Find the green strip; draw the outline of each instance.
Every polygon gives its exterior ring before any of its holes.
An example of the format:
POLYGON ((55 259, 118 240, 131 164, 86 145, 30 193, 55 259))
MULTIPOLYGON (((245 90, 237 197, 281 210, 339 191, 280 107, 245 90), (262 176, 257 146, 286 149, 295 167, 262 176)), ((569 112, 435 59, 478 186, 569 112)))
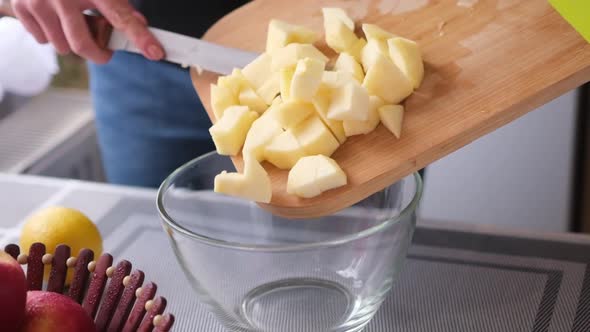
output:
POLYGON ((590 0, 549 0, 549 2, 581 35, 590 43, 590 0))

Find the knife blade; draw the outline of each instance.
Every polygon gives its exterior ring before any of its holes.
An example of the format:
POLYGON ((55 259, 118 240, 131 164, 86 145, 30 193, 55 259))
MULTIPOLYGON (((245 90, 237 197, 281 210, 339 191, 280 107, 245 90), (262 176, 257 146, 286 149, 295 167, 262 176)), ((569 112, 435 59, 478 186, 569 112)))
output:
MULTIPOLYGON (((259 54, 235 48, 228 47, 168 31, 151 27, 148 29, 153 33, 155 37, 162 45, 166 54, 164 60, 186 66, 190 66, 224 75, 230 74, 234 68, 242 68, 256 58, 259 54)), ((113 28, 103 17, 86 15, 86 20, 92 34, 99 45, 114 51, 121 50, 141 54, 141 51, 130 42, 124 33, 113 28)))
MULTIPOLYGON (((230 74, 234 68, 242 68, 256 58, 259 54, 234 48, 227 47, 195 38, 151 27, 149 29, 162 45, 166 53, 165 60, 185 66, 192 66, 225 75, 230 74)), ((123 33, 117 30, 113 30, 107 47, 112 50, 123 50, 136 53, 142 53, 126 37, 123 33)))

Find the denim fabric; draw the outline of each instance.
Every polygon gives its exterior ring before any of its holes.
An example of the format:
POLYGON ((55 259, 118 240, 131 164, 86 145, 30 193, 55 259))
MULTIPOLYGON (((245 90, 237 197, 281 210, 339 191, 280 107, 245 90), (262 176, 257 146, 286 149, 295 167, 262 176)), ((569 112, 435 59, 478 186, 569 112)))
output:
POLYGON ((105 65, 89 64, 91 90, 96 116, 96 122, 99 144, 108 181, 117 184, 150 187, 157 187, 174 170, 189 160, 214 149, 208 130, 211 123, 192 85, 188 71, 176 65, 163 62, 152 62, 139 55, 123 52, 116 52, 111 62, 105 65))

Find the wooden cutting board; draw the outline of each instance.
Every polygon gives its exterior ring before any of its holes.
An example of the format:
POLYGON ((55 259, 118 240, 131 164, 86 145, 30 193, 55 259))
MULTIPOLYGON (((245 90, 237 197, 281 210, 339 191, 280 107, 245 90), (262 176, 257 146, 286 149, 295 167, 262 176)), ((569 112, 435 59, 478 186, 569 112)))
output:
MULTIPOLYGON (((297 1, 275 0, 255 0, 218 21, 205 35, 204 39, 225 45, 260 52, 264 52, 267 24, 272 17, 307 26, 323 33, 321 7, 342 7, 358 22, 374 23, 394 33, 417 41, 422 48, 426 71, 424 83, 405 103, 406 110, 401 139, 396 139, 381 125, 371 134, 349 138, 333 156, 348 175, 349 184, 311 199, 302 199, 286 194, 286 172, 265 164, 274 183, 272 203, 261 205, 276 215, 294 218, 312 217, 329 214, 351 205, 481 137, 590 80, 590 46, 545 0, 482 0, 478 1, 376 0, 301 0, 297 1)), ((216 75, 209 73, 199 75, 193 70, 191 74, 194 85, 209 114, 213 118, 210 106, 210 84, 216 82, 216 75)), ((240 168, 240 157, 233 159, 240 168)), ((319 45, 320 49, 327 51, 326 45, 319 45)))

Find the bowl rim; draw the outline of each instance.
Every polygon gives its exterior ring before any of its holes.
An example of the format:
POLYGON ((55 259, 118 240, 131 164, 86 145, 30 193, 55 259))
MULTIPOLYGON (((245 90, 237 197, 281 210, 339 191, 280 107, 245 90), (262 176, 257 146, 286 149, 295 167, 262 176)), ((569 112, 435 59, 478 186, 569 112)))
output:
POLYGON ((176 222, 167 212, 163 202, 164 195, 167 189, 171 187, 175 180, 188 169, 199 163, 203 160, 217 154, 216 151, 211 151, 191 160, 178 168, 169 175, 162 183, 158 189, 156 204, 159 215, 166 225, 178 232, 193 239, 206 244, 219 247, 249 251, 279 252, 286 251, 296 251, 313 249, 336 246, 367 237, 384 230, 397 223, 416 210, 421 200, 423 193, 423 179, 417 171, 404 177, 413 176, 416 188, 411 201, 404 207, 400 213, 393 217, 385 220, 376 225, 356 233, 345 235, 331 240, 298 244, 283 245, 279 244, 265 245, 243 243, 232 241, 227 241, 203 235, 192 231, 176 222))

